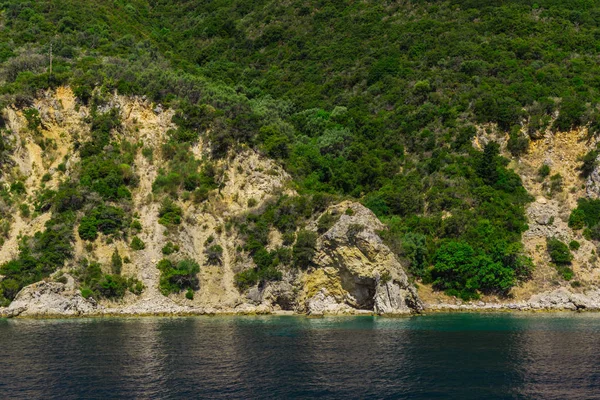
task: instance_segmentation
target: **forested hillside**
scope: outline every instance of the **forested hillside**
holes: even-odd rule
[[[30,130],[40,129],[40,122],[32,103],[40,91],[70,85],[82,106],[90,107],[91,139],[80,139],[77,163],[55,191],[40,189],[33,212],[53,211],[45,231],[22,241],[18,258],[0,266],[2,297],[7,304],[23,286],[44,278],[71,258],[74,227],[82,240],[93,241],[100,234],[125,235],[131,242],[139,230],[131,192],[139,182],[128,168],[144,146],[114,139],[122,117],[109,104],[111,94],[146,96],[151,102],[175,109],[168,141],[161,149],[165,160],[151,189],[161,199],[160,224],[176,226],[185,216],[178,202],[191,200],[202,203],[211,191],[219,190],[225,177],[215,165],[233,150],[251,147],[280,164],[290,174],[299,197],[282,197],[236,224],[245,241],[243,249],[255,262],[252,269],[235,276],[240,291],[260,282],[281,279],[280,264],[308,268],[315,239],[300,227],[334,201],[352,198],[372,210],[388,228],[380,233],[414,279],[467,300],[486,294],[507,295],[512,287],[531,276],[534,264],[524,251],[521,239],[527,228],[526,206],[533,200],[506,157],[520,158],[543,131],[562,132],[584,127],[592,138],[600,129],[600,3],[590,0],[517,0],[379,1],[103,0],[0,0],[0,108],[12,105],[24,109]],[[85,288],[98,295],[115,296],[126,289],[141,291],[135,280],[122,278],[116,268],[112,277],[100,276],[93,263],[84,267]],[[193,290],[197,264],[162,264],[164,291]],[[23,201],[23,181],[6,182],[1,193],[3,220]],[[476,150],[471,143],[479,132],[507,138],[505,155],[493,140]],[[267,249],[266,232],[275,227],[284,237],[280,250]],[[196,160],[189,148],[199,140],[210,145],[210,158]],[[584,175],[592,172],[598,153],[593,152],[582,162]],[[594,228],[598,211],[593,210],[585,225]],[[2,139],[3,158],[11,152],[11,143]],[[180,277],[178,287],[170,287],[169,273]],[[218,264],[220,249],[213,246],[212,261]],[[591,210],[584,200],[579,210]]]

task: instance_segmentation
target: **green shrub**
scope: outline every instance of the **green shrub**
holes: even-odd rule
[[[118,274],[104,274],[99,263],[95,262],[90,262],[83,260],[79,269],[74,272],[82,286],[81,293],[84,298],[93,297],[97,299],[102,298],[122,298],[125,294],[127,290],[135,294],[139,294],[143,291],[143,286],[141,282],[134,278],[125,278]]]
[[[335,215],[335,216],[330,213],[324,213],[319,219],[317,225],[318,229],[318,233],[322,234],[329,230],[339,219],[339,215]]]
[[[306,269],[312,265],[312,261],[316,251],[316,245],[317,235],[313,232],[305,230],[298,231],[296,242],[294,245],[292,254],[293,256],[293,263],[297,268]]]
[[[21,215],[22,216],[25,218],[29,218],[31,213],[30,212],[30,208],[28,204],[22,203],[19,207]]]
[[[24,183],[21,181],[16,181],[10,185],[10,192],[18,195],[26,193],[26,189]]]
[[[146,245],[145,244],[138,236],[134,236],[132,239],[130,246],[133,250],[137,251],[145,249]]]
[[[580,243],[578,241],[574,240],[573,240],[569,242],[569,249],[575,251],[579,249],[580,247]]]
[[[579,168],[581,172],[581,176],[585,178],[589,177],[596,167],[597,165],[597,159],[599,154],[599,150],[592,150],[587,153],[581,158],[582,164]]]
[[[247,289],[257,284],[260,280],[259,272],[255,268],[251,268],[238,273],[234,276],[234,280],[237,287],[242,291]]]
[[[194,291],[190,288],[188,288],[185,295],[186,299],[193,300],[194,298]]]
[[[163,245],[162,251],[161,249],[163,255],[169,255],[179,251],[179,246],[172,243],[173,242],[168,242],[164,247]]]
[[[488,293],[506,294],[520,276],[525,276],[529,273],[527,260],[523,260],[513,263],[507,263],[503,260],[495,260],[487,255],[475,250],[467,243],[451,241],[441,245],[434,257],[434,266],[431,272],[434,287],[466,300],[478,298],[479,292]]]
[[[142,150],[142,154],[151,164],[153,161],[153,149],[149,147],[143,147]]]
[[[578,212],[577,218],[584,220],[586,226],[590,228],[599,223],[600,223],[600,199],[593,199],[580,198],[578,201],[578,206],[572,213]]]
[[[101,296],[107,298],[122,298],[127,290],[127,283],[125,279],[119,275],[115,275],[105,274],[97,283],[97,289]]]
[[[171,293],[178,293],[186,289],[197,290],[199,283],[197,276],[200,270],[200,266],[193,259],[183,259],[174,264],[174,263],[167,259],[162,259],[157,266],[161,273],[159,284],[160,290],[165,296]]]
[[[84,240],[94,241],[98,235],[98,231],[108,235],[122,233],[128,222],[128,218],[123,210],[117,207],[101,205],[94,208],[85,216],[81,219],[78,231],[80,237]]]
[[[570,227],[575,230],[582,229],[585,225],[585,213],[583,210],[579,209],[574,209],[571,213],[569,218],[568,225]]]
[[[140,295],[143,292],[144,286],[142,282],[134,278],[129,278],[128,281],[128,285],[129,289],[132,293],[136,295]]]
[[[81,239],[85,240],[92,241],[96,239],[98,235],[97,224],[95,218],[88,217],[84,217],[81,221],[78,229],[78,233]]]
[[[7,305],[23,287],[47,277],[58,269],[63,267],[66,261],[72,257],[73,251],[73,228],[75,216],[72,211],[62,213],[58,213],[52,216],[45,224],[45,229],[36,233],[32,237],[28,236],[22,237],[19,244],[19,252],[16,258],[0,265],[0,275],[4,275],[4,279],[0,283],[0,302]]]
[[[540,178],[542,180],[549,176],[551,171],[551,170],[549,166],[550,165],[544,164],[539,168],[538,173],[538,175]]]
[[[130,226],[130,228],[134,231],[141,232],[142,228],[142,226],[139,220],[135,219],[137,220],[133,220]]]
[[[550,256],[552,262],[558,265],[567,265],[571,263],[573,256],[570,251],[568,246],[566,244],[555,238],[547,238],[546,245],[547,243],[547,249]]]
[[[507,143],[507,148],[513,156],[517,157],[527,152],[529,145],[529,139],[525,136],[519,132],[519,128],[515,130],[512,130]]]
[[[206,260],[207,264],[212,265],[221,265],[222,261],[222,257],[223,249],[220,245],[215,244],[205,249]]]
[[[557,193],[562,192],[563,188],[563,179],[561,175],[559,174],[555,174],[550,177],[550,193],[553,195]]]
[[[42,122],[40,115],[38,110],[34,108],[29,108],[24,110],[23,111],[23,115],[27,121],[27,125],[28,129],[39,135]]]
[[[589,228],[589,230],[588,231],[590,239],[595,240],[600,240],[600,223],[599,223]]]
[[[401,254],[409,261],[408,266],[408,271],[414,276],[424,278],[426,274],[428,251],[426,243],[426,236],[421,234],[411,232],[404,235],[401,241]]]
[[[574,277],[574,273],[572,269],[570,267],[563,265],[557,265],[557,270],[559,274],[564,280],[569,281]]]
[[[181,219],[183,212],[181,208],[174,203],[174,202],[167,198],[162,203],[161,207],[159,211],[159,218],[158,222],[163,225],[168,227],[174,225],[178,225],[181,223]]]
[[[252,268],[238,273],[234,276],[234,280],[236,285],[240,290],[244,290],[257,284],[261,282],[277,281],[282,279],[282,273],[276,269],[273,265],[267,267],[257,268]]]
[[[115,249],[111,257],[111,262],[112,270],[114,274],[120,275],[123,263],[121,256],[119,254],[117,249]]]

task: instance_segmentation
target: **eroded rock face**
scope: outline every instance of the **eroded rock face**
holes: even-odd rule
[[[385,244],[376,232],[386,228],[370,210],[357,203],[344,202],[328,209],[327,212],[339,217],[336,223],[317,240],[317,252],[314,258],[316,269],[305,276],[304,290],[306,295],[306,309],[309,314],[329,312],[345,312],[350,308],[360,310],[371,310],[380,314],[404,314],[421,311],[423,307],[413,286],[409,283],[408,278],[397,258]]]
[[[523,234],[527,238],[532,238],[539,237],[543,238],[550,237],[555,237],[563,241],[569,241],[572,237],[571,231],[567,223],[560,218],[560,205],[558,201],[554,199],[550,200],[540,197],[534,202],[532,202],[526,210],[529,222],[529,229]]]
[[[585,182],[586,192],[587,196],[592,199],[596,199],[600,198],[600,168],[596,167],[588,177]],[[596,160],[596,164],[600,166],[600,155]]]
[[[88,300],[82,297],[79,290],[76,290],[72,277],[68,277],[67,283],[41,281],[23,288],[17,295],[15,299],[5,311],[6,316],[50,316],[55,315],[74,316],[93,313],[99,310],[97,303],[92,299]]]

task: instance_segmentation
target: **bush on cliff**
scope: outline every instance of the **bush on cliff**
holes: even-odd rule
[[[178,293],[184,290],[198,290],[199,286],[199,281],[197,275],[200,271],[200,265],[195,261],[188,258],[183,259],[177,262],[173,262],[166,257],[159,261],[157,267],[161,273],[159,283],[160,290],[165,296],[171,293]]]

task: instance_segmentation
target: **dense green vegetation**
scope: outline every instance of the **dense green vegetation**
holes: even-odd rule
[[[569,219],[569,226],[574,229],[581,229],[585,227],[589,228],[594,234],[593,238],[600,241],[600,200],[596,199],[590,199],[582,198],[578,200],[578,206],[572,212]]]
[[[514,0],[497,2],[469,0],[382,2],[323,1],[319,0],[285,2],[226,0],[211,1],[105,0],[90,2],[71,0],[1,0],[0,15],[0,105],[14,102],[27,108],[36,90],[69,83],[82,101],[93,106],[103,100],[92,91],[140,94],[178,109],[174,120],[178,125],[163,148],[169,162],[162,167],[153,192],[175,198],[185,194],[200,202],[219,185],[219,175],[208,160],[193,160],[186,152],[199,135],[206,135],[215,158],[244,143],[280,161],[293,176],[303,199],[322,193],[357,198],[374,211],[390,228],[385,240],[409,263],[412,275],[469,299],[481,292],[506,293],[518,280],[527,278],[532,265],[523,257],[519,236],[526,229],[524,207],[530,200],[516,175],[506,168],[506,162],[492,143],[479,153],[470,146],[477,124],[492,123],[509,134],[509,151],[516,156],[527,151],[528,134],[548,126],[559,131],[587,124],[595,134],[600,126],[599,101],[600,4],[586,0]],[[81,238],[92,241],[99,233],[114,235],[114,215],[126,204],[137,181],[130,169],[134,145],[117,142],[110,152],[101,151],[111,141],[110,130],[118,127],[118,116],[111,112],[94,115],[92,140],[81,144],[81,183],[76,189],[100,195],[99,212],[82,221]],[[237,278],[240,287],[279,277],[279,255],[265,250],[264,227],[275,226],[294,244],[295,217],[271,216],[268,209],[262,217],[250,216],[242,225],[248,240],[245,247],[257,265]],[[16,271],[5,285],[37,279],[69,257],[67,251],[48,264],[39,260],[1,269]],[[160,217],[165,226],[180,224],[183,213],[176,203],[165,200]],[[562,190],[562,178],[554,175],[549,183],[552,194]],[[53,75],[47,70],[49,44],[54,50]],[[588,155],[581,172],[586,175],[595,159]],[[305,266],[307,253],[298,249],[294,253]],[[27,117],[32,129],[39,125],[34,112]],[[127,212],[116,222],[129,225]],[[53,219],[68,219],[62,212]]]
[[[573,258],[569,247],[564,243],[558,239],[554,238],[547,238],[547,249],[551,260],[555,265],[560,275],[566,280],[571,280],[574,274],[572,269],[569,267]]]
[[[120,273],[108,274],[103,274],[100,263],[94,262],[88,262],[88,260],[82,260],[80,269],[75,272],[82,285],[81,292],[83,297],[88,298],[92,296],[97,299],[102,297],[111,299],[122,298],[127,290],[135,294],[140,294],[143,289],[143,284],[138,280],[134,278],[123,278]]]
[[[184,290],[187,291],[186,296],[189,300],[190,296],[188,293],[191,293],[191,298],[193,298],[193,291],[200,289],[197,275],[200,271],[200,266],[196,261],[186,258],[176,262],[166,258],[164,258],[158,262],[157,268],[161,271],[159,284],[161,292],[165,295],[172,293],[178,293]]]

